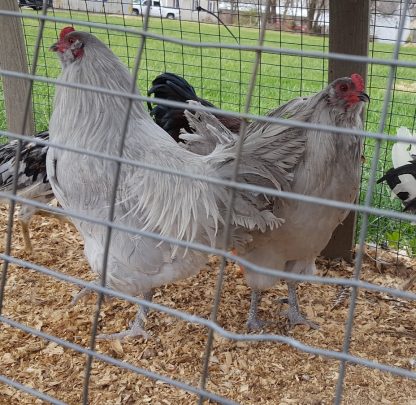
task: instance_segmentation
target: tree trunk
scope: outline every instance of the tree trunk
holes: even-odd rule
[[[330,0],[329,51],[346,54],[368,56],[369,23],[370,18],[369,9],[369,0]],[[356,217],[355,212],[351,212],[341,225],[335,230],[328,245],[322,253],[325,256],[329,258],[336,258],[341,257],[347,260],[351,260],[353,247]],[[328,81],[331,82],[337,78],[351,75],[353,73],[359,73],[366,82],[367,74],[367,64],[362,62],[339,60],[332,59],[329,61],[328,74]],[[349,20],[348,24],[344,23]]]
[[[276,8],[276,0],[272,0],[270,1],[269,10],[269,23],[274,24],[276,21],[276,15],[277,17]]]
[[[236,12],[238,12],[238,10],[237,5],[235,0],[231,0],[230,2],[231,6],[230,15],[230,24],[232,25],[234,24]]]
[[[313,16],[313,20],[312,29],[315,34],[316,33],[320,32],[320,18],[325,5],[325,0],[321,0],[321,2],[317,8],[316,7],[314,18]]]
[[[307,28],[308,32],[312,32],[313,30],[313,26],[314,18],[318,0],[310,0],[307,13]]]

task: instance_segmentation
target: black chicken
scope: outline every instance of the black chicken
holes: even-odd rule
[[[173,73],[165,72],[155,78],[152,82],[152,86],[148,91],[148,96],[152,95],[155,97],[172,101],[185,102],[190,100],[199,102],[204,106],[212,107],[216,108],[213,104],[197,96],[193,87],[183,78]],[[178,142],[180,141],[179,136],[181,129],[185,129],[188,133],[193,131],[189,126],[187,118],[185,117],[183,108],[177,108],[148,102],[148,107],[151,115],[157,124],[167,132]],[[218,114],[216,116],[222,124],[234,133],[238,133],[241,124],[241,120],[237,118]]]

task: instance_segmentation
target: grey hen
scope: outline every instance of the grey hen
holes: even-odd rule
[[[302,155],[295,165],[292,180],[285,189],[300,194],[314,196],[351,203],[357,196],[359,180],[362,142],[360,137],[326,132],[315,129],[294,128],[272,123],[254,122],[247,127],[248,134],[260,133],[264,136],[280,132],[282,137],[286,137],[288,144],[295,139],[305,143]],[[282,226],[264,233],[252,233],[252,241],[238,252],[241,256],[258,265],[299,274],[312,274],[315,270],[315,259],[326,246],[334,230],[347,217],[348,211],[289,199],[276,200],[275,210],[284,221]],[[270,112],[268,116],[345,128],[362,129],[361,111],[365,102],[369,101],[369,97],[364,91],[364,83],[360,74],[353,75],[335,80],[319,93],[305,98],[297,98]],[[206,154],[222,142],[219,138],[223,130],[221,123],[211,114],[199,113],[194,115],[186,112],[195,133],[184,134],[180,137],[187,142],[186,148],[197,153]],[[261,291],[271,287],[278,281],[277,277],[262,275],[248,270],[244,272],[248,283],[253,290],[248,323],[249,328],[256,329],[262,327],[263,323],[257,318],[257,308],[261,295]],[[306,324],[315,328],[315,324],[304,317],[299,310],[296,292],[296,283],[288,281],[289,299],[289,310],[285,313],[291,325]],[[288,145],[281,145],[282,156],[290,156],[289,150],[285,155],[284,148]],[[285,160],[276,161],[277,164],[284,165]]]
[[[17,183],[17,194],[25,198],[32,199],[45,204],[49,203],[54,197],[53,192],[47,177],[46,168],[46,155],[48,147],[40,145],[35,142],[23,142],[22,144],[20,160]],[[16,140],[0,146],[0,191],[5,192],[11,192],[14,180],[15,160],[18,142]],[[38,208],[28,205],[22,204],[18,214],[18,220],[21,225],[24,241],[25,250],[31,253],[32,247],[28,226],[33,215],[41,212]],[[45,131],[36,135],[36,138],[43,140],[49,140],[49,132]],[[41,211],[43,215],[47,215],[47,211]],[[3,202],[8,202],[8,199],[4,199]]]

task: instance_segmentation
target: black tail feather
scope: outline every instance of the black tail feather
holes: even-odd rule
[[[148,91],[148,97],[152,95],[157,98],[174,101],[182,102],[186,102],[190,100],[196,101],[205,106],[216,108],[213,104],[208,101],[198,97],[193,86],[188,83],[185,79],[173,73],[166,72],[153,79],[152,86]],[[192,132],[184,113],[184,108],[172,107],[155,103],[147,102],[148,108],[156,123],[172,136],[178,142],[180,141],[179,137],[181,129]],[[241,124],[241,120],[233,117],[229,117],[219,114],[215,114],[222,123],[224,125],[234,133],[238,133]]]
[[[152,87],[148,91],[149,97],[152,93],[156,97],[160,98],[173,99],[173,100],[186,102],[188,100],[199,100],[193,87],[183,78],[173,73],[165,72],[154,79],[152,83]]]
[[[173,73],[165,72],[155,78],[152,82],[152,86],[148,91],[148,96],[152,95],[157,98],[174,101],[183,102],[190,100],[197,101],[206,106],[214,107],[214,105],[207,101],[198,97],[193,87],[183,78]],[[156,123],[166,131],[177,141],[179,140],[180,129],[190,130],[188,123],[184,115],[184,109],[147,102],[148,108]]]
[[[396,168],[390,168],[381,178],[377,180],[377,184],[378,184],[384,181],[388,182],[389,187],[393,189],[399,182],[398,176],[406,174],[410,174],[416,178],[416,161],[411,161],[407,164]]]

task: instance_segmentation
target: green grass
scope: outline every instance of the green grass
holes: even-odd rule
[[[147,41],[138,79],[138,86],[144,95],[154,76],[165,71],[172,71],[185,77],[195,88],[198,94],[225,109],[240,112],[244,104],[254,57],[252,52],[234,50],[194,48],[150,39]],[[261,65],[252,102],[252,113],[262,113],[298,95],[307,95],[322,89],[327,79],[327,61],[323,59],[263,53],[261,60]],[[384,133],[395,134],[397,127],[402,126],[415,129],[416,95],[410,86],[414,84],[415,70],[407,68],[398,68],[396,74],[396,88],[392,96]],[[219,25],[150,18],[150,31],[172,37],[199,42],[213,42],[236,43],[225,29]],[[416,240],[412,226],[393,220],[371,217],[368,240],[379,242],[387,240],[393,248],[406,248],[416,254]],[[369,131],[378,131],[389,67],[377,65],[369,65],[367,87],[371,100],[367,114],[366,126]],[[323,37],[268,31],[266,37],[266,45],[291,49],[327,51],[328,39]],[[112,49],[128,66],[132,66],[139,42],[139,37],[114,31],[95,29],[90,30],[109,45]],[[36,72],[40,76],[57,77],[60,67],[55,55],[48,51],[49,46],[56,41],[59,31],[65,24],[47,22]],[[37,82],[34,87],[35,118],[37,130],[47,129],[52,106],[54,87]],[[125,16],[109,16],[79,12],[66,12],[54,11],[55,16],[131,27],[141,29],[142,21],[141,17]],[[391,201],[386,186],[377,186],[373,200],[373,206],[401,210],[397,200]],[[259,28],[236,27],[229,27],[242,44],[257,44]],[[33,58],[33,49],[38,27],[38,20],[23,19],[29,60]],[[370,43],[370,55],[378,58],[391,59],[393,50],[392,44]],[[367,140],[365,151],[366,162],[363,166],[362,187],[362,197],[365,191],[374,147],[373,140]],[[390,155],[391,145],[383,144],[378,170],[378,177],[391,166]],[[400,52],[400,59],[416,61],[416,47],[403,46]],[[0,96],[0,128],[6,128],[3,101]],[[35,14],[29,9],[23,13]]]

